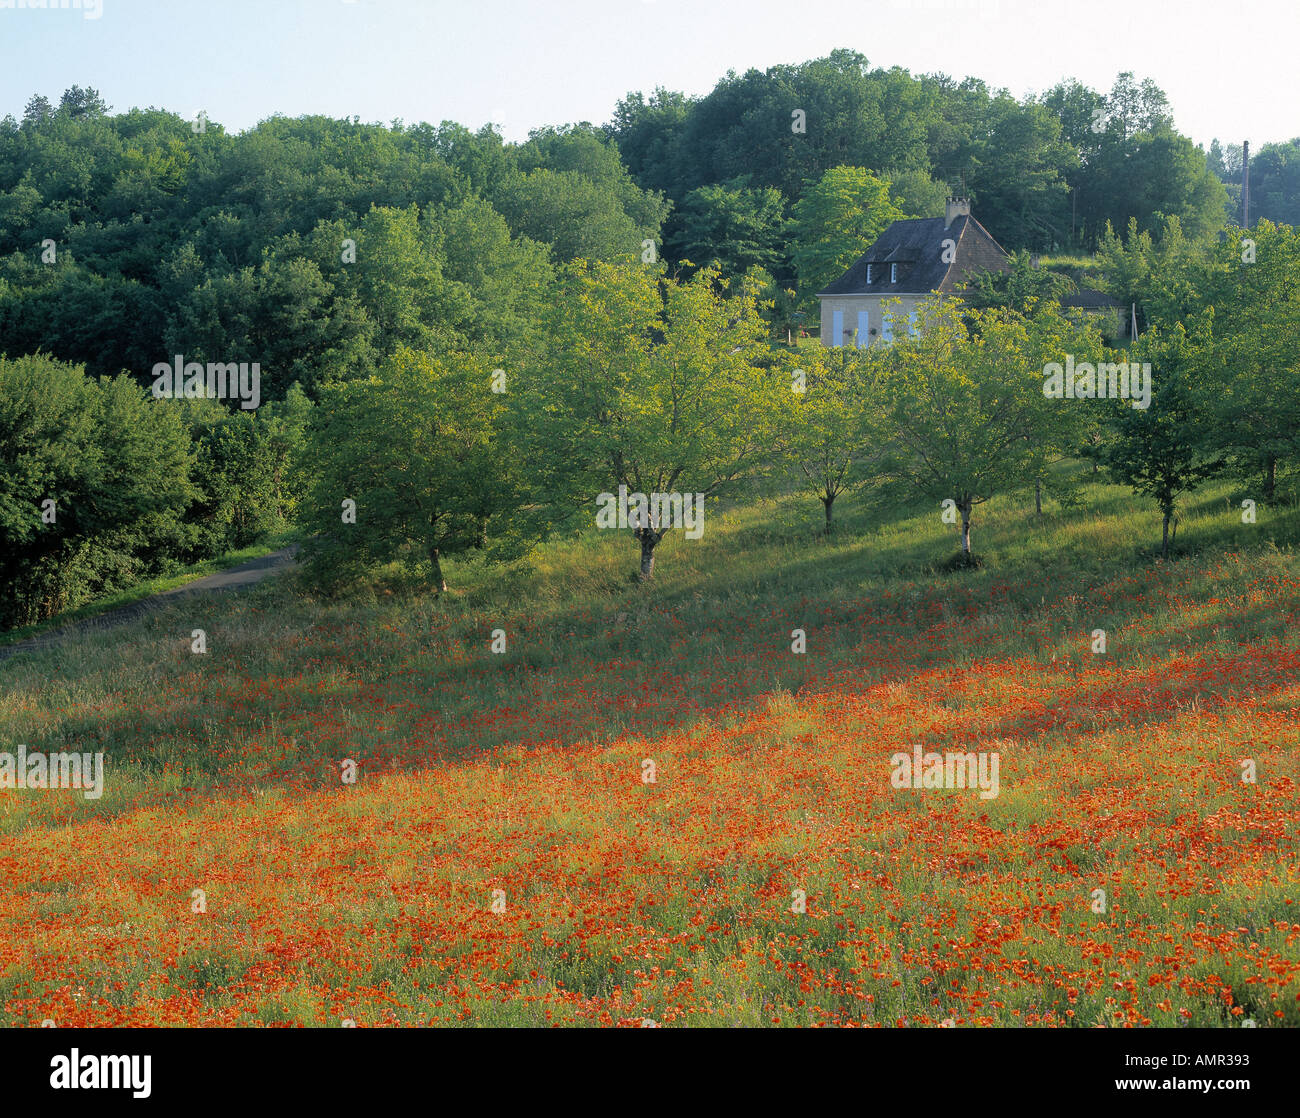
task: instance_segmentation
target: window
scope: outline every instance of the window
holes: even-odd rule
[[[890,268],[890,283],[893,284],[897,282],[897,263],[891,263]]]
[[[866,266],[866,284],[871,284],[873,277],[873,265],[869,263]]]

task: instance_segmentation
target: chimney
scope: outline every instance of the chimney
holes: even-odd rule
[[[944,227],[946,231],[958,216],[970,216],[970,204],[968,198],[949,198],[946,203]]]

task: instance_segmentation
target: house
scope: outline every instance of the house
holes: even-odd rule
[[[866,252],[838,279],[819,292],[821,341],[824,346],[856,345],[862,347],[877,341],[890,341],[896,328],[914,329],[916,306],[936,293],[955,293],[957,287],[982,271],[1009,272],[1008,254],[970,213],[969,199],[948,199],[944,217],[903,220],[892,223]],[[887,311],[884,304],[897,300]]]
[[[1080,288],[1073,294],[1060,298],[1061,307],[1066,316],[1078,319],[1092,318],[1099,327],[1105,340],[1111,344],[1131,336],[1130,323],[1137,313],[1136,306],[1126,308],[1110,296],[1098,290],[1089,288]]]

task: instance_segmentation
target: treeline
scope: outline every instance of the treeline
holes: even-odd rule
[[[21,117],[0,120],[0,350],[11,355],[41,351],[100,375],[126,371],[145,384],[154,365],[180,354],[197,361],[260,361],[267,398],[280,399],[295,381],[314,398],[325,380],[367,377],[401,347],[473,347],[506,359],[531,347],[556,268],[576,259],[611,261],[633,255],[716,267],[732,281],[757,268],[772,333],[812,322],[815,290],[895,218],[935,215],[949,193],[969,194],[980,221],[1009,249],[1093,248],[1113,228],[1156,232],[1173,216],[1191,241],[1222,229],[1233,206],[1222,184],[1223,151],[1207,155],[1174,130],[1163,92],[1124,73],[1104,95],[1074,82],[1022,101],[978,82],[873,68],[855,51],[837,51],[827,58],[726,78],[699,100],[661,90],[625,97],[608,123],[539,130],[523,144],[507,144],[489,127],[474,133],[452,122],[380,125],[319,117],[271,118],[235,137],[215,121],[146,108],[113,115],[95,90],[73,87],[56,104],[34,95]],[[1293,150],[1259,152],[1256,215],[1271,219],[1295,206]]]
[[[127,371],[146,384],[153,366],[178,354],[197,361],[258,361],[268,380],[262,395],[279,400],[295,381],[312,396],[327,378],[364,378],[399,347],[470,346],[506,353],[528,346],[556,264],[578,257],[613,259],[656,239],[670,204],[633,184],[614,147],[590,127],[543,132],[523,145],[506,145],[490,128],[474,133],[452,123],[388,127],[327,118],[271,119],[236,138],[213,122],[152,109],[111,115],[95,91],[73,88],[56,108],[34,97],[22,119],[0,121],[0,348],[12,355],[42,351],[102,375]]]
[[[1155,504],[1163,554],[1169,554],[1181,501],[1212,476],[1233,475],[1255,502],[1294,501],[1300,451],[1300,233],[1265,222],[1206,247],[1187,241],[1174,220],[1158,240],[1135,228],[1102,247],[1106,261],[1146,308],[1144,333],[1126,349],[1107,346],[1093,318],[1032,294],[980,308],[952,298],[923,306],[912,331],[900,315],[892,343],[867,349],[772,346],[767,338],[753,279],[732,287],[714,270],[676,281],[662,266],[578,261],[562,270],[558,295],[545,310],[540,348],[506,371],[465,354],[403,355],[370,384],[331,388],[309,429],[306,453],[322,467],[302,505],[309,573],[322,585],[341,586],[396,558],[427,567],[433,583],[442,586],[441,557],[473,549],[517,555],[551,531],[601,524],[602,494],[723,496],[798,479],[822,505],[828,530],[838,498],[861,488],[889,506],[923,500],[950,511],[968,561],[977,506],[1012,490],[1036,487],[1073,506],[1075,482],[1060,483],[1056,463],[1079,458]],[[667,532],[684,528],[679,513],[626,524],[641,553],[641,574],[652,573],[654,549]],[[1052,367],[1078,373],[1056,396],[1045,391]]]
[[[296,387],[281,404],[231,413],[206,400],[157,400],[126,377],[92,379],[82,370],[41,356],[0,361],[0,542],[6,621],[34,620],[178,559],[238,544],[291,521],[302,530],[307,578],[328,592],[347,590],[396,562],[444,589],[444,558],[476,551],[494,559],[520,556],[549,534],[621,526],[639,551],[641,575],[653,574],[656,547],[684,518],[653,495],[711,499],[799,481],[821,505],[829,531],[838,499],[857,490],[887,505],[929,501],[961,531],[961,562],[973,562],[972,531],[979,505],[1025,486],[1076,504],[1056,463],[1080,459],[1153,502],[1167,555],[1181,499],[1215,474],[1236,476],[1251,501],[1294,501],[1300,439],[1300,233],[1265,222],[1204,248],[1184,239],[1175,221],[1158,240],[1135,228],[1102,246],[1105,259],[1146,307],[1146,329],[1127,349],[1107,347],[1093,320],[1029,292],[978,307],[950,298],[923,306],[913,326],[896,321],[893,343],[862,349],[771,345],[754,278],[733,286],[713,268],[675,278],[662,262],[577,260],[559,268],[552,297],[540,308],[534,346],[499,366],[497,354],[435,340],[421,350],[403,343],[366,378],[324,383],[314,406]],[[631,520],[618,524],[597,516],[608,494],[632,493]],[[1064,391],[1044,392],[1054,370],[1072,370]]]
[[[1266,143],[1251,152],[1250,162],[1251,220],[1262,219],[1278,224],[1300,225],[1300,136],[1285,142]],[[1224,183],[1229,199],[1229,208],[1234,220],[1240,221],[1242,213],[1242,164],[1243,150],[1240,144],[1223,145],[1215,138],[1207,153],[1207,161],[1212,172]]]
[[[126,376],[92,378],[83,369],[39,354],[15,359],[0,358],[0,630],[31,624],[148,578],[251,543],[287,526],[294,513],[296,487],[290,471],[301,456],[309,403],[301,389],[292,389],[284,401],[263,406],[256,412],[230,411],[210,399],[159,401]]]
[[[1012,274],[973,284],[960,327],[936,311],[927,337],[882,354],[798,354],[809,395],[791,394],[791,353],[771,344],[815,309],[811,295],[896,218],[937,213],[951,190],[972,195],[979,218],[1007,245],[1097,244],[1097,284],[1138,308],[1152,345],[1182,329],[1218,394],[1206,439],[1180,478],[1225,468],[1256,472],[1270,497],[1294,455],[1295,242],[1287,228],[1223,232],[1226,195],[1210,159],[1171,129],[1163,93],[1124,74],[1105,96],[1072,84],[1023,102],[971,82],[870,69],[861,55],[838,51],[828,59],[729,78],[698,102],[667,93],[626,98],[608,125],[541,130],[521,145],[459,126],[275,117],[236,137],[215,122],[147,108],[114,115],[94,90],[72,87],[55,106],[38,95],[0,130],[0,624],[30,623],[173,567],[245,544],[296,519],[312,538],[306,558],[318,581],[342,585],[415,548],[440,584],[439,558],[469,548],[514,555],[591,506],[592,488],[721,493],[754,476],[808,470],[806,429],[775,426],[778,417],[804,416],[853,459],[821,492],[826,512],[855,475],[904,483],[899,460],[863,448],[899,445],[903,414],[850,440],[853,401],[888,399],[906,380],[888,370],[936,341],[1023,327],[1038,356],[1079,326],[1062,319],[1039,338],[1038,314],[1069,282],[1019,253]],[[148,396],[155,366],[178,361],[258,366],[262,406],[254,411]],[[1260,171],[1262,206],[1290,204],[1289,155]],[[967,512],[985,498],[955,475],[941,482]],[[1125,430],[1120,420],[1081,441],[1098,456]],[[355,501],[353,532],[335,526],[343,499]],[[648,570],[661,527],[638,538]],[[1176,442],[1203,422],[1179,411]],[[865,390],[887,374],[894,389]],[[1259,252],[1245,263],[1244,236]]]
[[[894,183],[895,200],[909,217],[941,214],[944,194],[963,193],[973,200],[973,212],[1006,249],[1093,249],[1108,223],[1121,230],[1135,217],[1141,230],[1152,230],[1168,216],[1178,216],[1193,239],[1240,219],[1202,150],[1175,130],[1165,94],[1153,83],[1121,72],[1107,93],[1070,81],[1021,101],[974,78],[957,81],[944,75],[914,76],[902,69],[871,68],[864,55],[840,49],[824,59],[727,75],[709,94],[695,100],[667,90],[631,94],[619,103],[608,129],[635,180],[676,203],[664,235],[671,250],[730,241],[714,235],[718,224],[744,221],[766,231],[773,246],[778,234],[767,191],[774,191],[789,208],[832,167],[859,166]],[[795,111],[804,114],[804,133],[793,131]],[[1277,221],[1280,215],[1261,208],[1257,215]]]

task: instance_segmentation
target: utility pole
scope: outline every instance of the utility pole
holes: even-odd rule
[[[1243,141],[1242,187],[1243,217],[1243,228],[1249,229],[1250,223],[1249,213],[1250,209],[1249,164],[1249,141]]]

